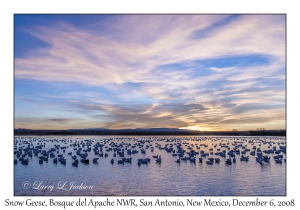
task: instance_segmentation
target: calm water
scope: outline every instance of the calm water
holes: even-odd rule
[[[55,146],[66,147],[65,152],[60,148],[53,152],[57,158],[57,154],[63,154],[66,160],[66,164],[58,163],[54,165],[53,160],[49,155],[48,162],[39,163],[40,153],[36,156],[29,157],[29,165],[23,165],[15,153],[14,158],[19,161],[14,167],[14,195],[101,195],[105,196],[114,195],[129,195],[133,196],[188,195],[193,196],[210,195],[225,196],[240,195],[286,195],[286,164],[284,160],[286,156],[283,152],[279,153],[283,156],[282,164],[276,163],[273,158],[276,154],[266,154],[271,158],[269,163],[265,162],[260,164],[256,161],[256,157],[249,153],[259,148],[263,151],[273,149],[276,145],[276,151],[286,144],[285,137],[214,137],[204,136],[198,137],[158,136],[141,137],[115,136],[41,136],[21,137],[15,136],[15,150],[42,145],[41,150],[49,150]],[[237,147],[241,152],[248,148],[249,149],[244,156],[249,156],[249,161],[240,161],[241,154],[236,156],[236,162],[229,166],[224,162],[229,156],[225,158],[215,154],[219,150],[228,152]],[[179,144],[185,152],[184,158],[191,149],[198,153],[196,157],[196,164],[189,161],[181,161],[179,165],[176,161],[179,156],[172,156],[173,152],[169,153],[163,148],[172,148],[176,151]],[[81,157],[77,156],[79,160],[78,167],[72,166],[73,159],[69,152],[76,156],[76,148],[80,147],[84,150],[90,147],[91,151],[87,153],[90,164],[80,162]],[[114,157],[114,149],[118,147],[124,150],[125,158],[132,157],[132,163],[117,164],[117,160],[123,159],[118,154]],[[93,149],[96,144],[102,146],[103,152],[109,155],[105,158],[95,154]],[[209,166],[206,162],[209,157],[220,158],[220,162]],[[205,153],[214,152],[203,159],[203,163],[199,163],[199,154],[201,150]],[[150,162],[139,166],[137,161],[142,158],[150,158]],[[128,149],[137,150],[136,154],[127,155],[126,144]],[[162,163],[156,163],[155,155],[161,155]],[[93,158],[99,158],[97,163],[93,163]],[[145,154],[142,154],[141,149],[145,149]],[[114,159],[114,164],[111,164],[111,159]],[[73,145],[76,141],[77,146]]]

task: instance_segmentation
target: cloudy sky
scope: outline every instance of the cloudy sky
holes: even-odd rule
[[[285,110],[286,105],[285,96],[286,77],[285,56],[285,15],[14,15],[14,94],[15,128],[42,129],[95,128],[119,129],[124,128],[151,128],[155,127],[184,128],[198,130],[246,130],[259,128],[272,129],[284,129],[286,117]]]

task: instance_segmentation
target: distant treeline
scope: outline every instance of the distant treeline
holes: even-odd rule
[[[249,131],[249,135],[254,136],[260,136],[268,134],[266,135],[270,136],[286,136],[286,130],[275,131],[273,130],[265,130],[261,131]]]
[[[15,135],[217,135],[240,136],[286,136],[286,130],[262,130],[240,131],[235,130],[233,131],[195,131],[191,130],[171,129],[124,129],[120,130],[100,129],[80,129],[58,130],[41,130],[19,129],[15,129],[14,132]]]

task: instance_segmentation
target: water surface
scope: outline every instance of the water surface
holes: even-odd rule
[[[250,154],[254,146],[262,150],[278,149],[286,144],[285,137],[245,137],[179,136],[29,136],[23,137],[15,136],[15,148],[35,147],[39,145],[43,145],[42,149],[47,151],[57,145],[66,148],[64,153],[62,148],[55,151],[55,155],[62,153],[66,160],[66,165],[59,163],[55,164],[50,156],[48,162],[39,163],[39,155],[29,158],[29,165],[23,165],[19,160],[14,169],[14,195],[74,195],[78,196],[97,195],[108,196],[112,195],[151,196],[159,196],[163,195],[174,196],[200,196],[204,195],[229,196],[239,195],[243,196],[278,195],[286,195],[286,163],[279,164],[275,162],[273,158],[276,154],[268,154],[271,158],[269,163],[265,162],[261,164],[257,163],[255,157]],[[186,152],[193,150],[198,153],[202,150],[206,153],[214,152],[204,159],[203,163],[199,163],[199,154],[196,155],[196,163],[181,161],[179,165],[176,161],[179,156],[172,156],[173,152],[169,153],[164,149],[172,144],[176,154],[177,149],[176,145],[180,143]],[[77,153],[74,149],[79,147],[69,146],[75,142],[80,143],[85,141],[85,146],[81,149],[88,149],[86,143],[91,142],[91,150],[88,154],[89,164],[79,162],[78,167],[74,167],[71,163],[74,162],[68,152]],[[241,154],[236,156],[236,162],[231,165],[224,164],[227,159],[214,154],[219,150],[226,150],[226,154],[238,144],[240,151],[245,150],[241,147],[251,149],[243,156],[249,156],[249,162],[240,161]],[[119,156],[113,157],[114,151],[108,151],[112,142],[123,146],[126,158],[132,157],[132,163],[117,164],[117,160],[122,160]],[[97,143],[103,145],[103,152],[109,155],[105,158],[95,154],[93,148]],[[220,158],[221,162],[211,165],[205,164],[208,157]],[[69,189],[72,182],[76,185],[86,186],[88,189]],[[142,158],[150,158],[150,162],[139,166],[137,161]],[[53,186],[52,190],[37,189],[38,183],[42,185]],[[136,149],[139,153],[127,155],[125,148],[126,144],[128,149]],[[155,155],[161,155],[162,163],[156,163]],[[64,189],[57,189],[62,183],[66,183]],[[94,157],[99,158],[97,163],[91,162]],[[111,158],[115,160],[114,164],[110,163]],[[142,154],[141,149],[145,149],[146,153]],[[281,152],[284,160],[287,156]],[[135,145],[135,148],[130,148]]]

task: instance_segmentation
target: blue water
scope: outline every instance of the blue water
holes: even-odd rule
[[[78,196],[99,195],[108,196],[112,195],[149,196],[159,196],[163,195],[176,196],[182,195],[187,196],[199,196],[203,195],[230,196],[239,195],[246,196],[251,195],[255,196],[268,195],[286,195],[286,164],[284,160],[287,156],[281,152],[283,156],[282,164],[276,163],[273,157],[277,154],[268,154],[271,158],[269,163],[265,162],[261,164],[257,163],[255,157],[250,154],[254,146],[263,150],[272,149],[275,145],[277,150],[282,146],[286,145],[285,137],[244,137],[182,136],[29,136],[23,137],[15,136],[15,149],[26,148],[29,142],[30,148],[43,144],[42,150],[48,150],[56,145],[66,146],[65,153],[61,148],[54,152],[56,156],[61,153],[66,159],[66,165],[59,163],[55,164],[50,156],[48,162],[39,163],[39,155],[29,158],[29,165],[24,165],[19,161],[14,167],[14,195],[74,195]],[[207,157],[203,159],[203,163],[199,163],[199,153],[196,157],[196,163],[181,161],[179,165],[175,161],[179,158],[174,156],[163,149],[167,145],[168,149],[172,143],[175,151],[177,150],[176,144],[181,143],[183,149],[188,152],[192,149],[198,153],[201,149],[206,153],[212,152],[216,153],[217,149],[229,151],[236,145],[240,145],[239,149],[243,152],[242,146],[251,150],[243,156],[249,156],[249,162],[240,161],[240,155],[236,155],[236,163],[226,166],[225,161],[228,155],[224,158],[211,153],[208,157],[219,157],[221,162],[210,165],[206,164]],[[88,154],[89,164],[79,162],[78,167],[72,166],[73,159],[68,153],[76,154],[76,150],[70,145],[75,142],[91,142],[91,150]],[[106,151],[112,142],[119,145],[123,144],[123,150],[127,144],[128,149],[135,144],[141,144],[140,148],[136,146],[137,153],[130,156],[124,153],[126,158],[132,157],[132,163],[116,164],[122,158],[117,155],[113,157],[114,151]],[[94,153],[93,146],[98,142],[103,144],[103,153],[107,153],[108,157],[100,157]],[[150,163],[137,165],[139,158],[150,158]],[[153,155],[160,155],[163,160],[159,165]],[[92,158],[99,157],[98,163],[93,163]],[[146,150],[145,154],[141,154],[141,149]],[[110,163],[111,158],[115,160],[114,164]],[[81,147],[87,150],[87,145]],[[221,145],[228,145],[228,147],[221,147]],[[162,148],[160,150],[157,144]],[[153,152],[150,151],[153,146]]]

